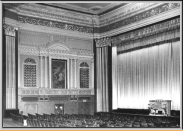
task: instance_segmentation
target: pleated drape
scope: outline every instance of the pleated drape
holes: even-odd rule
[[[180,41],[176,41],[178,42],[167,43],[151,47],[133,51],[118,55],[118,66],[117,64],[118,70],[118,90],[117,88],[118,96],[118,108],[130,108],[147,109],[149,100],[161,99],[168,100],[172,100],[172,110],[180,110],[180,92],[181,94],[180,85]]]
[[[180,36],[180,30],[178,27],[177,29],[173,29],[166,32],[159,33],[154,35],[122,43],[112,47],[113,83],[113,109],[122,108],[147,109],[148,107],[149,100],[154,100],[158,99],[171,100],[171,110],[180,110],[181,100],[180,70],[180,53],[181,49]]]

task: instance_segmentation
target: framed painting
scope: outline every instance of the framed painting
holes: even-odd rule
[[[67,87],[67,60],[59,59],[52,59],[52,75],[51,73],[52,77],[52,88],[55,89],[66,89]]]

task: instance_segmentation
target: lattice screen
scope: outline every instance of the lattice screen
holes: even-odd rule
[[[87,63],[85,62],[84,62],[80,64],[80,88],[89,88],[89,67]]]
[[[27,62],[27,59],[24,62],[27,64],[24,64],[24,87],[36,87],[36,65],[35,65],[35,61],[33,59],[30,61],[30,58],[28,58],[29,59],[29,62]],[[34,62],[31,62],[31,61],[34,61]]]

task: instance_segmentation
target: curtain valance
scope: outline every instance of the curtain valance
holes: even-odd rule
[[[141,29],[125,34],[112,38],[112,44],[117,44],[118,49],[118,53],[131,49],[135,48],[140,47],[146,46],[152,44],[157,44],[161,42],[166,42],[169,40],[175,40],[180,39],[180,18],[174,18],[174,19],[164,22]]]

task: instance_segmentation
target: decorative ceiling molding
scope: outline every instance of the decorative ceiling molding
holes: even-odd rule
[[[46,3],[46,5],[52,5],[57,7],[66,8],[68,9],[77,11],[90,14],[93,15],[98,15],[108,10],[117,7],[115,6],[119,6],[119,4],[123,4],[121,5],[122,7],[124,3],[106,3],[109,4],[105,6],[101,6],[101,4],[107,4],[105,3],[98,2],[98,5],[95,3],[90,2],[92,3]],[[89,6],[91,7],[86,7],[87,5],[86,4],[90,4]],[[78,4],[79,4],[80,4],[79,6]],[[83,4],[82,6],[81,4]],[[84,6],[85,5],[85,8]]]
[[[78,13],[66,10],[61,9],[57,9],[52,7],[47,6],[46,9],[44,5],[40,5],[32,3],[23,3],[25,4],[17,3],[7,3],[9,4],[5,4],[6,9],[10,10],[17,13],[21,15],[32,16],[37,16],[37,17],[46,19],[50,20],[50,19],[59,21],[64,22],[75,24],[90,26],[92,26],[91,23],[92,25],[91,15],[81,14],[83,13]]]
[[[91,23],[96,24],[92,27],[89,27],[64,23],[45,19],[44,20],[40,17],[38,16],[34,18],[33,17],[19,16],[19,22],[15,22],[5,18],[5,23],[7,24],[9,23],[13,25],[18,25],[21,29],[33,31],[44,32],[48,33],[59,34],[67,36],[71,35],[75,37],[92,39],[95,38],[101,38],[116,35],[145,26],[173,17],[180,15],[180,2],[178,3],[173,3],[131,3],[124,6],[120,8],[122,10],[117,13],[115,13],[111,14],[111,13],[119,10],[120,9],[117,9],[113,11],[99,17],[96,16],[94,17],[95,21],[91,21]],[[25,5],[17,7],[15,9],[22,7],[23,8],[28,7],[28,5],[32,5],[28,8],[35,9],[32,7],[36,7],[36,11],[38,11],[38,7],[42,7],[43,8],[36,13],[41,13],[48,9],[44,9],[42,5],[31,4],[27,4]],[[103,26],[98,28],[95,28],[95,31],[99,29],[99,32],[93,34],[93,27],[100,25],[101,22],[104,17],[103,21],[107,21],[108,22],[107,26]],[[75,15],[73,13],[74,12],[65,11],[69,14]],[[49,9],[52,13],[53,12],[57,10],[51,11],[50,9],[54,9],[50,7]],[[49,13],[50,12],[46,12],[45,14]],[[64,12],[63,15],[65,15]],[[46,15],[44,16],[47,17]],[[113,24],[108,24],[111,23]]]
[[[113,24],[107,25],[109,26],[100,27],[100,33],[101,33],[105,32],[110,31],[117,28],[128,25],[135,23],[139,21],[143,21],[141,20],[146,19],[160,14],[171,11],[171,10],[175,10],[176,8],[180,9],[180,3],[165,3],[165,4],[158,6],[154,8],[150,9],[138,14],[124,19]]]
[[[167,19],[181,15],[180,14],[180,8],[175,8],[177,9],[170,10],[157,15],[154,15],[149,18],[146,18],[134,23],[120,27],[121,28],[114,29],[107,32],[102,33],[100,34],[100,38],[103,37],[110,37],[116,35],[121,34],[125,32],[126,32],[139,28],[150,25],[151,24],[153,24]]]
[[[36,25],[25,23],[21,23],[15,20],[8,18],[4,18],[4,23],[15,27],[18,27],[19,29],[33,32],[47,33],[49,34],[56,35],[71,36],[84,39],[93,39],[93,34],[91,33],[85,33],[74,31],[61,29],[59,28],[48,27],[46,26]]]
[[[145,10],[153,8],[159,5],[164,4],[162,3],[132,3],[125,5],[125,6],[110,12],[100,16],[99,21],[99,23],[100,27],[104,26],[109,25],[116,22],[131,16],[134,15],[135,15]]]

